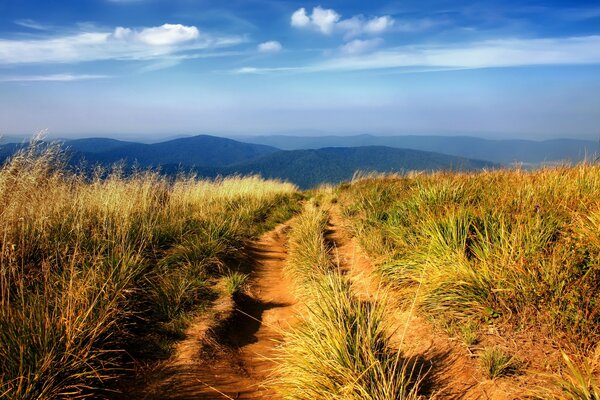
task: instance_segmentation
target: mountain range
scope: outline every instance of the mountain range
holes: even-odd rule
[[[61,141],[67,152],[73,165],[99,165],[109,166],[117,162],[123,162],[127,165],[136,165],[142,168],[158,168],[165,173],[171,175],[181,172],[194,172],[204,177],[224,176],[238,174],[259,174],[266,178],[277,178],[287,180],[297,184],[302,188],[309,188],[322,183],[336,183],[351,179],[355,171],[372,172],[402,172],[410,170],[472,170],[499,167],[497,163],[454,156],[434,152],[378,146],[344,147],[329,147],[317,149],[283,150],[268,145],[242,142],[230,139],[206,135],[201,135],[151,144],[122,141],[104,138],[92,138]],[[0,146],[0,162],[2,162],[26,144],[6,144]]]
[[[579,162],[586,158],[591,158],[600,151],[600,144],[594,141],[571,139],[558,139],[541,141],[514,139],[497,140],[466,136],[375,136],[366,134],[353,136],[285,136],[281,135],[238,137],[244,142],[267,145],[285,150],[316,149],[327,147],[345,147],[380,146],[436,152],[466,158],[485,160],[506,165],[517,163],[534,166],[545,163],[552,163],[564,161],[573,162]]]

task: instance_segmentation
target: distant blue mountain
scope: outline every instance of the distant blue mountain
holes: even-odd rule
[[[457,157],[438,153],[378,146],[366,146],[364,147],[336,148],[328,148],[308,150],[281,151],[269,154],[254,161],[236,165],[220,171],[224,173],[259,174],[266,178],[277,178],[291,181],[303,188],[309,188],[322,183],[336,183],[351,180],[355,172],[389,172],[402,173],[415,170],[424,171],[449,170],[471,171],[486,168],[492,168],[500,166],[490,162]]]
[[[474,159],[486,160],[507,165],[517,162],[528,164],[539,164],[547,162],[558,162],[562,161],[577,162],[600,152],[600,146],[598,142],[572,139],[560,139],[540,141],[526,140],[495,140],[464,136],[377,136],[367,135],[345,136],[317,136],[311,137],[274,135],[268,136],[240,137],[236,139],[246,142],[273,146],[284,150],[315,149],[332,147],[384,146],[398,148],[419,150],[435,152]]]
[[[65,147],[74,153],[75,157],[83,158],[92,163],[111,164],[119,161],[134,162],[142,166],[156,166],[168,164],[180,164],[190,166],[220,167],[251,160],[279,150],[270,146],[244,143],[229,139],[206,135],[200,135],[192,137],[181,138],[153,144],[147,144],[99,138],[71,140],[63,142]]]
[[[355,171],[374,172],[402,172],[410,170],[471,170],[497,167],[499,164],[432,152],[376,146],[285,151],[267,145],[242,143],[234,140],[211,136],[202,135],[152,144],[146,144],[101,138],[70,140],[61,142],[69,154],[71,165],[98,165],[109,166],[118,162],[124,162],[126,167],[130,168],[134,165],[143,168],[159,168],[165,174],[173,175],[179,172],[194,172],[201,176],[210,177],[238,174],[259,174],[266,178],[277,178],[294,182],[304,189],[323,183],[336,183],[351,179]],[[0,145],[0,161],[4,160],[26,145],[18,144]]]

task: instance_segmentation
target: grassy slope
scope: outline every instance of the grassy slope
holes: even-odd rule
[[[72,398],[89,392],[89,387],[103,386],[114,377],[124,359],[124,349],[132,350],[131,344],[139,342],[154,353],[164,338],[179,336],[185,327],[186,316],[207,306],[211,298],[212,284],[217,277],[229,274],[246,240],[289,216],[298,203],[293,185],[256,178],[232,178],[214,182],[185,179],[169,182],[159,175],[149,173],[123,177],[117,174],[90,181],[61,169],[61,153],[52,148],[41,151],[34,148],[18,155],[0,170],[0,225],[2,229],[0,264],[0,395],[17,399]]]
[[[292,185],[251,178],[233,178],[214,182],[180,179],[173,183],[153,173],[123,177],[117,173],[90,181],[61,169],[61,154],[50,149],[40,154],[35,149],[20,155],[0,171],[0,221],[3,228],[0,264],[0,395],[26,399],[76,396],[114,376],[123,359],[123,350],[141,339],[149,348],[157,344],[150,341],[180,334],[186,316],[208,305],[214,279],[228,274],[245,241],[291,215],[299,200]],[[515,329],[533,328],[589,361],[565,361],[570,374],[558,382],[566,398],[592,399],[599,386],[591,380],[600,365],[600,305],[600,167],[590,165],[530,172],[512,171],[465,173],[414,174],[407,177],[367,178],[342,186],[340,199],[366,249],[382,260],[381,272],[389,283],[412,299],[416,292],[419,309],[449,326],[467,327],[509,324]],[[414,396],[397,355],[389,349],[379,305],[358,301],[346,279],[337,273],[324,238],[327,214],[312,205],[298,220],[291,235],[289,269],[299,286],[299,295],[308,306],[298,328],[288,332],[278,388],[288,399],[403,398]]]
[[[345,214],[354,220],[356,233],[367,250],[382,261],[380,271],[389,283],[409,297],[417,294],[419,309],[442,325],[468,331],[470,326],[486,326],[511,325],[514,330],[531,329],[552,340],[570,353],[596,360],[597,368],[599,351],[596,347],[600,336],[600,195],[600,166],[582,165],[578,167],[545,169],[529,173],[515,170],[462,174],[445,173],[366,179],[343,186],[341,198],[345,206]]]

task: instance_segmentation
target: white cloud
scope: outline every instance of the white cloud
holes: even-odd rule
[[[340,15],[334,9],[325,9],[319,6],[312,9],[312,13],[308,15],[305,8],[300,8],[292,14],[291,21],[292,26],[298,28],[311,28],[319,31],[324,34],[330,34],[335,31],[342,32],[349,37],[365,34],[375,35],[380,34],[388,30],[393,26],[395,22],[393,18],[389,16],[385,16],[375,17],[368,19],[361,15],[354,16],[348,19],[342,20]]]
[[[177,24],[165,24],[161,26],[138,29],[122,27],[115,28],[112,32],[96,29],[73,34],[53,36],[42,36],[36,39],[0,39],[0,64],[47,63],[71,63],[104,60],[153,60],[181,52],[206,49],[220,48],[236,45],[245,40],[237,36],[227,37],[215,37],[201,33],[196,27]]]
[[[289,67],[284,70],[304,72],[352,71],[382,69],[400,69],[409,72],[423,72],[458,69],[505,68],[512,67],[554,65],[585,65],[600,64],[600,35],[564,38],[526,39],[505,39],[491,40],[458,45],[429,45],[400,47],[377,51],[366,57],[358,56],[346,51],[346,55],[335,57],[319,63],[302,66]],[[280,68],[254,68],[254,73],[269,72],[278,72]],[[359,49],[367,45],[357,41],[349,50]]]
[[[235,73],[244,74],[250,74],[259,73],[262,69],[257,68],[253,67],[243,67],[234,71]]]
[[[137,41],[153,46],[167,46],[189,41],[193,40],[198,38],[200,34],[199,30],[194,26],[186,26],[179,24],[165,24],[158,27],[145,28],[138,31],[129,28],[117,27],[112,35],[118,40]]]
[[[257,47],[259,51],[265,53],[274,52],[278,52],[282,50],[282,46],[280,42],[276,41],[268,41],[258,45],[258,47]]]
[[[311,19],[307,16],[305,8],[300,8],[292,14],[291,19],[291,25],[295,27],[304,27],[309,25],[311,21]]]
[[[110,78],[106,75],[97,75],[57,74],[51,74],[49,75],[32,75],[10,76],[0,76],[0,82],[38,82],[42,81],[51,82],[49,81],[66,82],[84,80],[97,79]]]
[[[380,17],[376,17],[367,21],[364,26],[364,31],[371,34],[378,34],[383,32],[390,28],[394,25],[394,20],[389,16],[384,16]]]
[[[379,38],[369,39],[364,40],[358,39],[353,40],[340,47],[340,52],[344,54],[350,54],[348,55],[357,54],[361,54],[372,50],[381,45],[383,40]]]
[[[313,25],[317,27],[322,33],[327,34],[331,33],[333,31],[335,24],[340,20],[340,15],[331,9],[324,9],[320,7],[313,8],[312,14],[310,18]]]

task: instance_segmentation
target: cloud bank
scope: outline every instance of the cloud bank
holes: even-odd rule
[[[385,16],[375,17],[368,19],[361,15],[354,16],[348,19],[341,19],[341,16],[334,9],[325,9],[319,6],[312,9],[312,14],[308,14],[305,8],[301,8],[295,11],[292,15],[290,21],[292,27],[303,29],[312,29],[328,35],[334,32],[340,32],[349,37],[365,34],[374,35],[380,34],[388,30],[393,26],[395,22],[393,18],[389,16]]]
[[[166,24],[159,26],[139,29],[122,27],[118,27],[111,31],[91,30],[77,33],[51,36],[44,36],[37,39],[0,39],[0,64],[67,63],[72,63],[107,60],[154,60],[185,51],[219,48],[236,45],[244,41],[241,37],[236,36],[222,37],[216,37],[206,34],[201,34],[197,27],[178,24]]]
[[[423,72],[444,69],[466,69],[499,68],[530,66],[567,65],[583,65],[600,64],[600,35],[564,38],[524,39],[510,39],[492,40],[454,45],[425,45],[398,47],[376,51],[365,57],[356,55],[373,47],[373,42],[356,40],[348,43],[340,48],[342,55],[314,64],[284,68],[298,72],[325,72],[388,69],[405,69],[410,68],[410,72]],[[255,68],[251,68],[241,72],[263,73],[281,71],[283,68]]]

